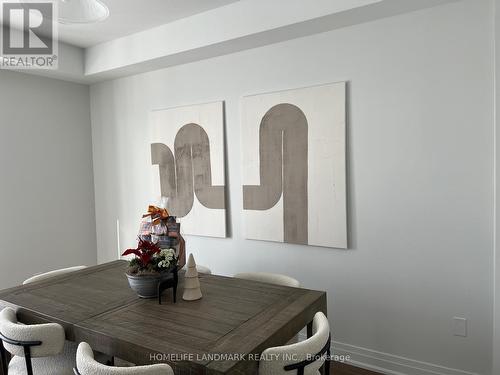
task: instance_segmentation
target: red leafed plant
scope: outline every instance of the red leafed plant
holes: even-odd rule
[[[128,249],[121,255],[124,256],[132,254],[136,255],[136,259],[140,268],[149,268],[152,263],[154,255],[161,251],[160,247],[156,244],[139,238],[138,247],[135,249]]]

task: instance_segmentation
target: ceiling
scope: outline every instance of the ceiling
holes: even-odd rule
[[[107,5],[110,11],[110,15],[108,19],[102,22],[93,24],[87,24],[59,25],[59,39],[63,42],[81,47],[87,47],[145,30],[167,23],[239,1],[240,0],[100,0]],[[1,3],[6,0],[0,0]]]
[[[100,23],[83,25],[59,25],[59,38],[61,41],[81,47],[87,47],[141,31],[222,6],[238,1],[239,0],[102,0],[108,7],[110,11],[110,17],[106,20]]]

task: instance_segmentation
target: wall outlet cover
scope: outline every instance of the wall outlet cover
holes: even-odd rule
[[[467,337],[467,320],[466,318],[458,317],[453,317],[453,334],[454,336]]]

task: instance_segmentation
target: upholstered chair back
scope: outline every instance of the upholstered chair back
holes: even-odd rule
[[[252,273],[240,273],[233,276],[236,278],[244,279],[274,284],[283,286],[296,287],[300,287],[299,281],[289,276],[280,274],[260,272],[254,272]]]
[[[317,312],[313,321],[313,336],[307,340],[294,344],[266,349],[263,353],[259,365],[259,375],[288,375],[302,373],[298,370],[286,370],[285,366],[292,366],[308,360],[313,362],[303,367],[303,375],[320,375],[319,369],[324,365],[326,359],[326,355],[330,353],[329,347],[330,343],[330,332],[328,320],[326,316],[321,312]]]
[[[72,267],[61,269],[51,271],[41,274],[35,275],[29,278],[23,282],[23,285],[45,280],[46,279],[57,276],[73,272],[87,268],[86,266],[75,266],[73,267]]]
[[[77,364],[76,373],[83,375],[174,375],[172,368],[166,364],[156,364],[148,366],[124,367],[113,367],[104,365],[96,361],[94,358],[93,352],[89,344],[82,342],[78,347],[76,360]]]
[[[61,325],[54,323],[31,325],[25,325],[18,323],[15,310],[8,308],[4,308],[0,313],[0,333],[7,339],[20,342],[35,342],[39,341],[41,344],[30,347],[31,355],[32,358],[53,356],[62,352],[65,341],[65,332]],[[25,355],[23,346],[9,344],[4,341],[3,344],[6,350],[13,355],[23,357]]]

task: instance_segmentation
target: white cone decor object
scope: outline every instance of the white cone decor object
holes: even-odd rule
[[[183,299],[187,301],[192,301],[197,300],[202,298],[202,295],[198,276],[198,272],[196,268],[196,264],[194,258],[192,254],[190,254],[187,264],[187,269],[185,275],[184,286]]]

